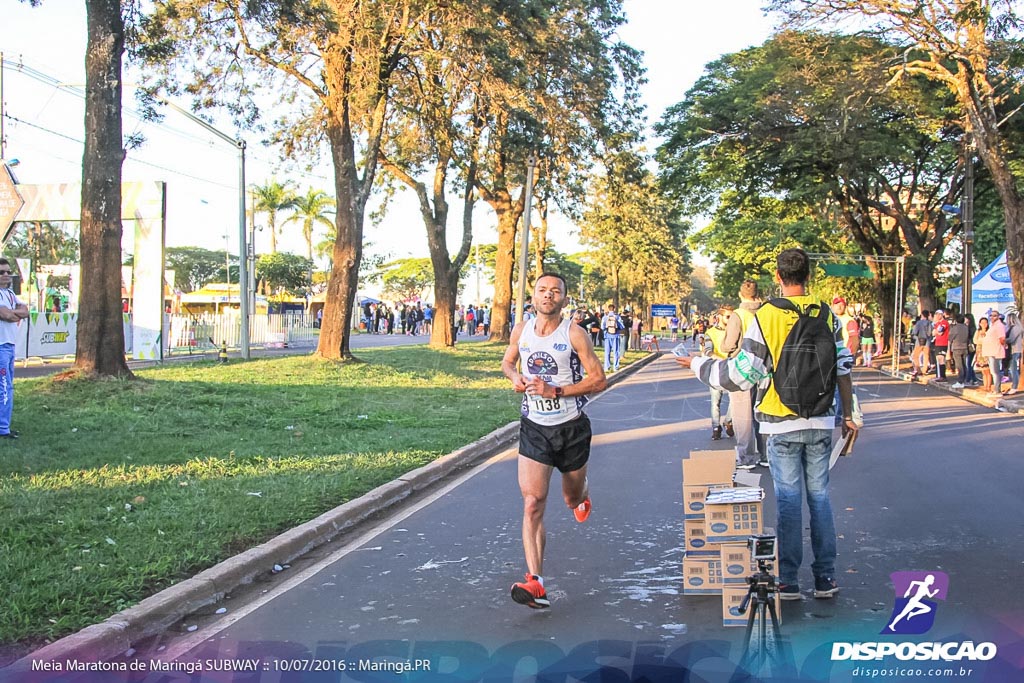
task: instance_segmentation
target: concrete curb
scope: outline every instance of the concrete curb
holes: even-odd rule
[[[256,576],[272,571],[274,564],[284,564],[332,540],[341,532],[395,505],[411,495],[452,474],[509,447],[518,438],[519,422],[515,421],[501,427],[475,441],[323,514],[172,586],[107,619],[45,646],[19,659],[0,671],[11,674],[31,672],[31,661],[106,661],[121,655],[138,641],[158,634],[202,607],[215,603],[239,586],[251,583]],[[658,358],[661,354],[651,353],[609,377],[608,386],[616,384]]]
[[[957,389],[952,387],[950,383],[940,382],[922,377],[912,377],[910,373],[901,371],[894,373],[890,369],[876,368],[880,373],[897,379],[928,386],[943,391],[980,406],[992,408],[1001,412],[1013,414],[1024,415],[1024,395],[1018,394],[1011,398],[996,398],[990,397],[978,390],[973,388]]]

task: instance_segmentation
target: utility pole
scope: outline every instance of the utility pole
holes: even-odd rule
[[[523,320],[525,305],[526,287],[529,258],[528,246],[532,206],[532,195],[534,179],[534,173],[537,162],[536,153],[531,153],[528,162],[525,192],[525,203],[521,233],[521,239],[519,265],[519,274],[517,292],[516,314],[514,317],[513,324]]]
[[[961,303],[961,314],[971,313],[973,276],[973,262],[974,222],[973,214],[974,192],[974,149],[973,138],[969,133],[965,150],[965,174],[963,194],[961,200],[961,218],[963,226],[963,263],[962,267],[963,281]]]
[[[188,118],[222,140],[235,147],[239,153],[239,204],[238,208],[239,252],[240,264],[245,260],[247,252],[246,242],[245,195],[246,190],[245,179],[245,156],[246,142],[241,138],[235,139],[219,130],[204,120],[163,97],[156,97],[177,112]],[[246,360],[250,359],[250,311],[247,284],[248,279],[244,270],[240,267],[239,277],[240,293],[240,342],[242,357]]]
[[[4,118],[4,96],[3,81],[4,59],[3,52],[0,52],[0,160],[6,159],[5,149],[6,143]]]

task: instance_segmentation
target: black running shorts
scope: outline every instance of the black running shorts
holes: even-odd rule
[[[524,457],[558,469],[562,473],[578,470],[588,463],[592,433],[590,421],[586,414],[581,413],[579,417],[563,424],[552,426],[539,425],[524,417],[521,420],[519,451]]]

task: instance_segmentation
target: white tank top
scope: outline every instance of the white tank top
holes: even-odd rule
[[[538,319],[534,318],[526,322],[519,340],[519,349],[522,372],[529,380],[538,375],[546,382],[555,386],[566,387],[581,381],[583,377],[581,361],[572,346],[569,334],[570,326],[575,323],[565,318],[552,334],[542,337],[536,334],[535,327]],[[562,397],[547,399],[524,394],[521,410],[522,416],[537,424],[550,426],[562,424],[578,417],[588,399],[584,396]]]

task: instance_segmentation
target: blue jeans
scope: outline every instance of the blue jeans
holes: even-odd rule
[[[1001,391],[1002,369],[1002,365],[1003,357],[988,356],[987,358],[989,366],[993,379],[993,392],[997,393]]]
[[[619,368],[619,362],[621,357],[620,348],[620,344],[621,336],[617,334],[613,335],[606,333],[604,341],[604,370],[608,372],[610,365],[616,372]]]
[[[1011,356],[1009,371],[1010,383],[1010,390],[1015,390],[1018,385],[1020,377],[1020,373],[1021,353],[1013,353]]]
[[[14,344],[2,344],[0,348],[0,434],[9,434],[13,406],[14,390],[13,384],[14,372],[15,348]]]
[[[811,568],[815,578],[834,577],[837,540],[828,487],[829,481],[829,463],[832,445],[832,432],[828,430],[802,430],[792,433],[767,435],[767,449],[777,501],[777,536],[779,552],[779,579],[782,584],[796,585],[803,554],[802,521],[802,490],[806,489],[810,518],[811,542],[814,558]]]
[[[721,411],[721,405],[724,397],[728,393],[712,387],[710,388],[711,402],[711,417],[712,427],[717,427],[722,426],[723,422]],[[731,422],[731,401],[726,412],[724,422]]]

